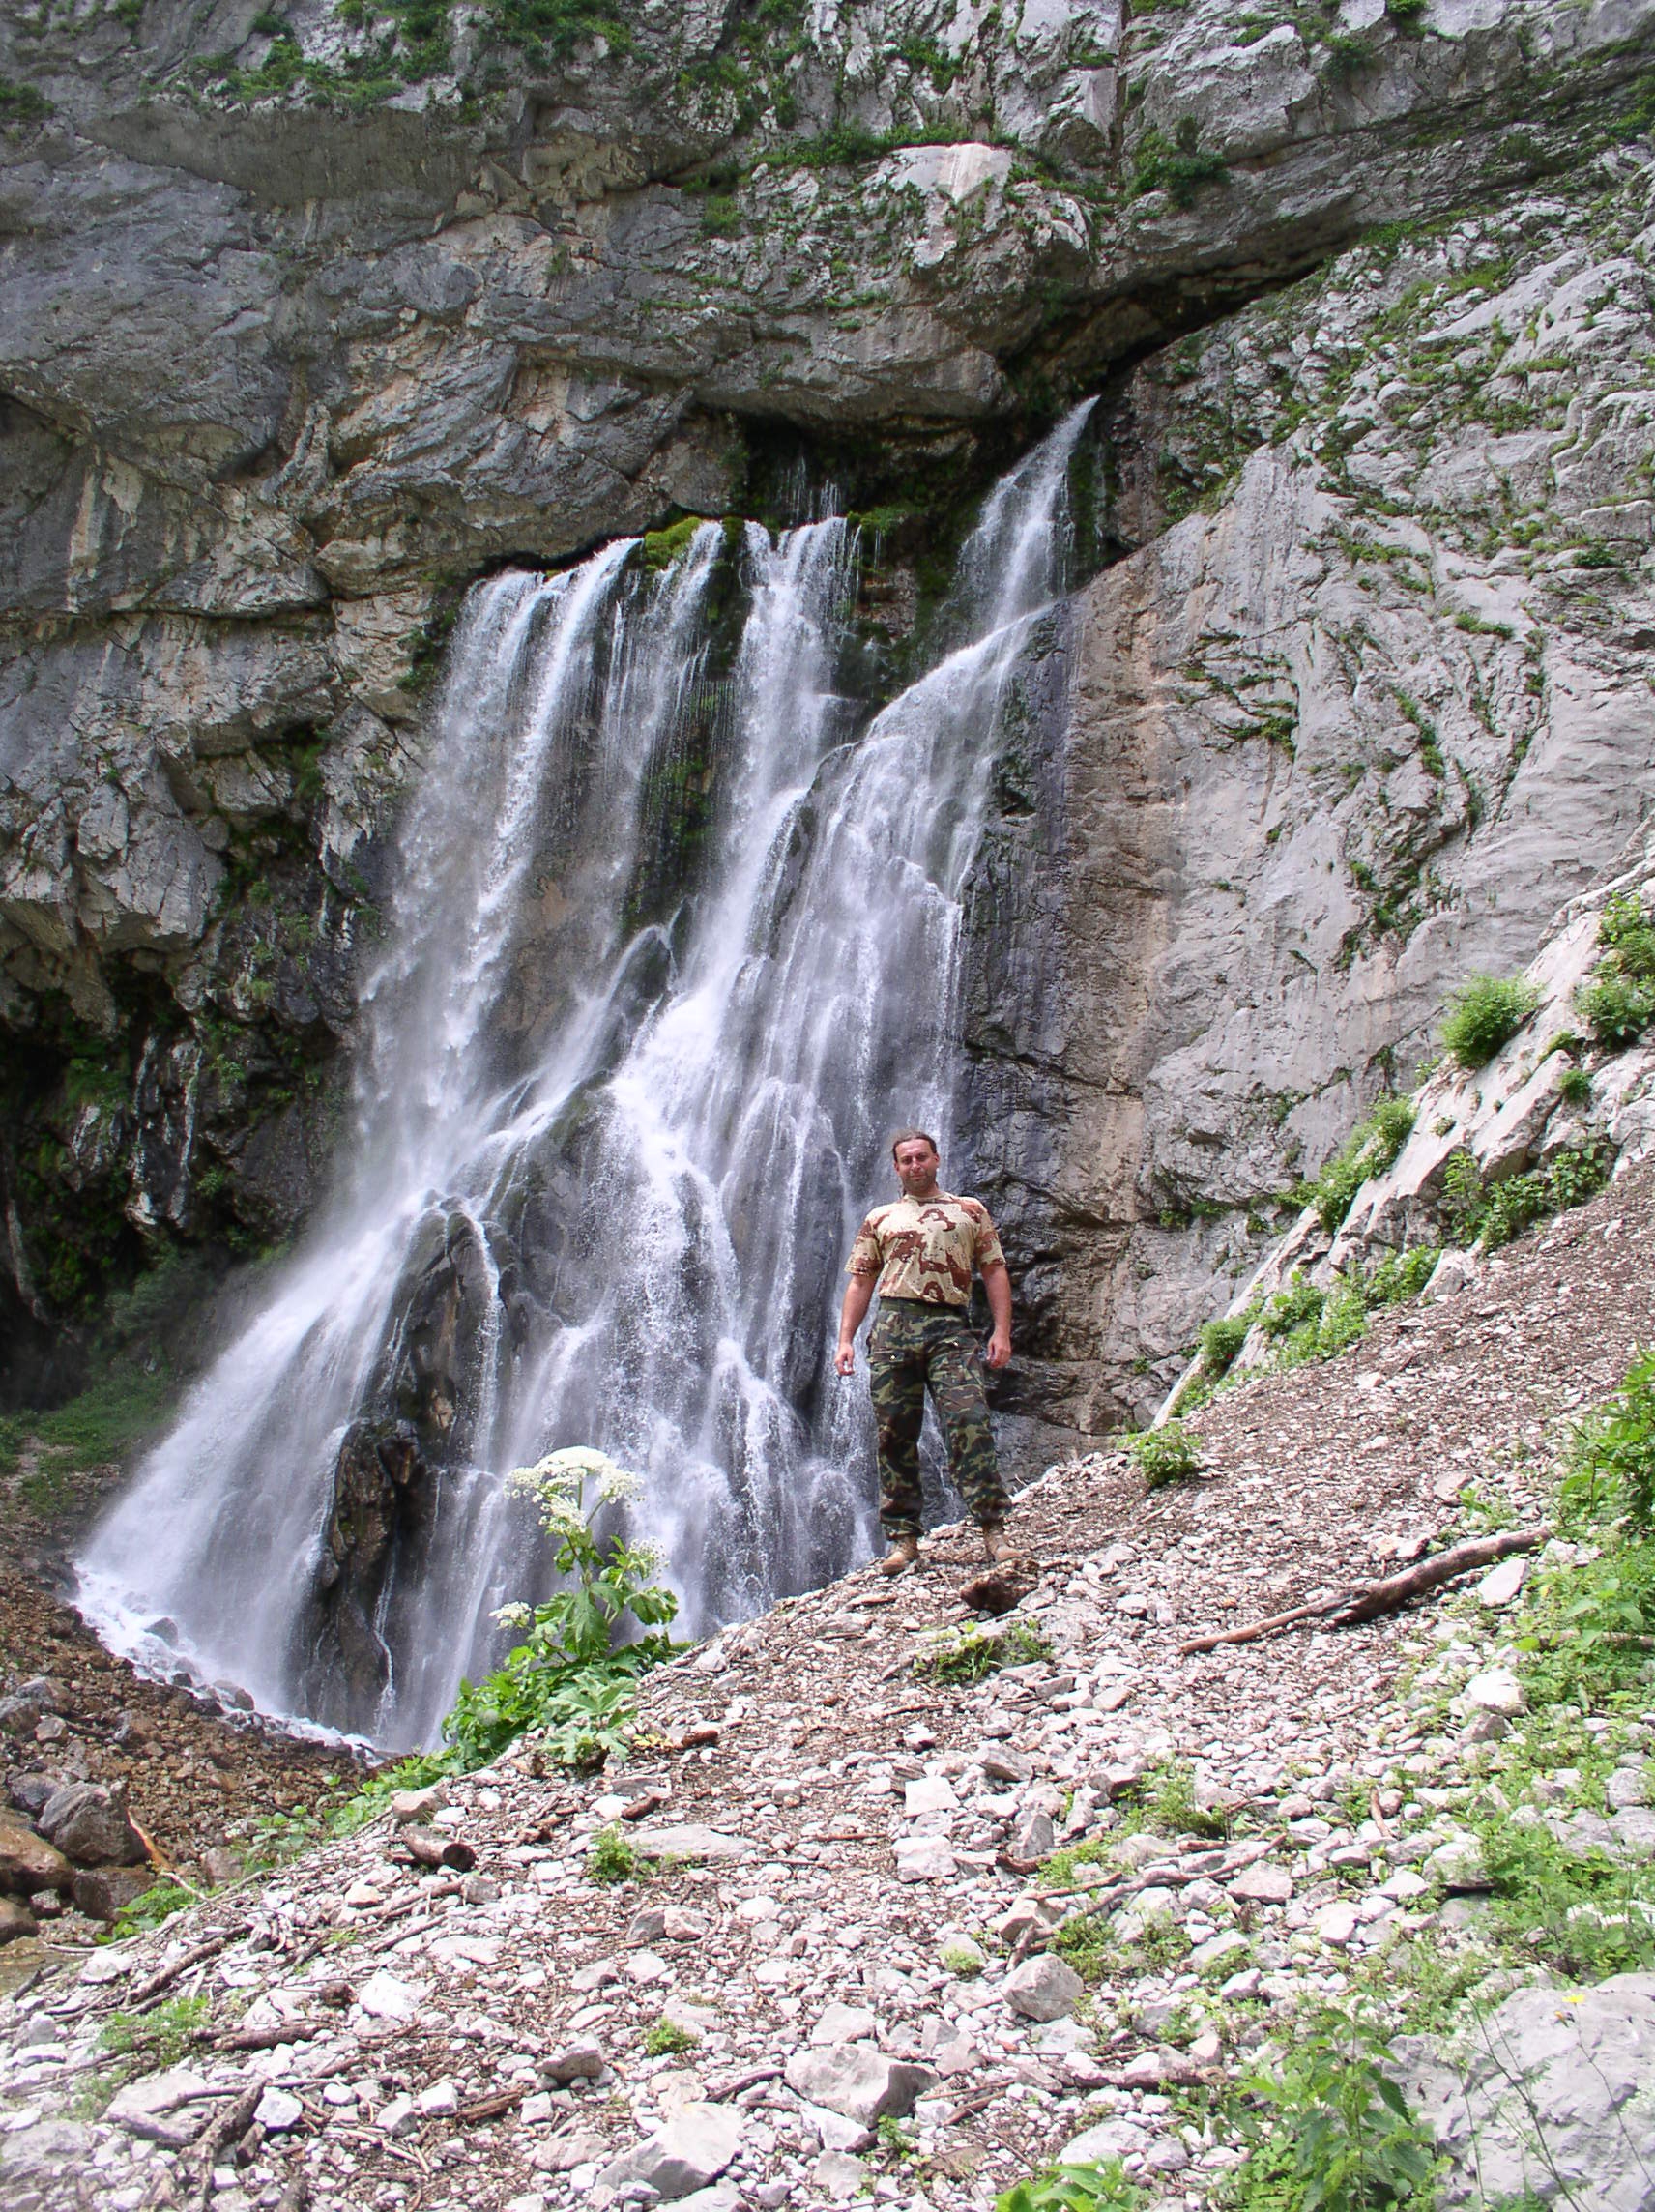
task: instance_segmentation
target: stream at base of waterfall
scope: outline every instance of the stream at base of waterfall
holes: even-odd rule
[[[421,781],[409,798],[380,961],[366,987],[355,1102],[332,1197],[241,1334],[209,1370],[78,1560],[81,1609],[112,1646],[143,1665],[244,1684],[262,1707],[408,1747],[433,1740],[459,1686],[504,1649],[493,1609],[544,1593],[549,1574],[533,1513],[504,1489],[507,1472],[566,1443],[598,1445],[641,1476],[626,1533],[657,1545],[692,1634],[845,1571],[873,1542],[874,1484],[866,1388],[831,1373],[842,1258],[863,1210],[889,1187],[888,1131],[917,1121],[953,1152],[962,893],[978,844],[1007,686],[1032,624],[1064,584],[1067,469],[1088,412],[1079,408],[991,494],[962,556],[944,659],[862,728],[832,684],[856,593],[855,535],[837,518],[731,543],[711,522],[659,573],[622,540],[566,573],[506,572],[472,589],[450,647]],[[739,637],[711,603],[733,563],[740,584]]]

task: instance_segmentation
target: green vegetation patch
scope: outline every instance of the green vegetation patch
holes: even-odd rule
[[[1510,1241],[1540,1221],[1586,1202],[1606,1186],[1612,1155],[1607,1146],[1564,1150],[1547,1166],[1486,1185],[1470,1152],[1458,1150],[1445,1162],[1440,1210],[1444,1223],[1459,1243],[1495,1249]]]
[[[1474,974],[1453,994],[1439,1031],[1442,1045],[1462,1068],[1472,1072],[1489,1063],[1532,1015],[1539,1004],[1539,990],[1524,977]]]
[[[1600,1042],[1619,1051],[1637,1040],[1655,1018],[1655,931],[1637,894],[1624,894],[1609,900],[1600,920],[1598,937],[1603,952],[1589,980],[1582,989],[1575,1003]]]
[[[915,1662],[915,1673],[947,1683],[960,1684],[973,1683],[1003,1668],[1051,1658],[1051,1646],[1030,1623],[1016,1620],[1007,1626],[989,1630],[973,1625],[937,1637],[926,1645]]]
[[[1204,1464],[1203,1440],[1180,1420],[1171,1419],[1159,1427],[1143,1432],[1130,1440],[1128,1448],[1148,1489],[1152,1490],[1198,1475]]]
[[[1323,1229],[1332,1234],[1342,1225],[1362,1183],[1388,1171],[1400,1154],[1413,1129],[1417,1111],[1411,1099],[1392,1097],[1380,1100],[1313,1181],[1296,1186],[1292,1194],[1294,1204],[1314,1207]]]
[[[1137,146],[1129,195],[1135,199],[1164,189],[1181,211],[1191,208],[1205,187],[1228,177],[1230,167],[1222,155],[1199,144],[1199,125],[1194,117],[1181,117],[1171,141],[1157,128],[1147,131]]]

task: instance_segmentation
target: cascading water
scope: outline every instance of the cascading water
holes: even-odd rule
[[[503,1490],[506,1471],[566,1442],[599,1443],[645,1478],[632,1530],[663,1547],[691,1629],[740,1615],[848,1566],[872,1531],[871,1438],[863,1392],[834,1382],[829,1359],[843,1252],[863,1208],[886,1189],[888,1126],[917,1120],[950,1147],[962,890],[978,840],[1003,693],[1033,617],[1062,583],[1064,486],[1084,407],[996,489],[963,556],[948,657],[856,735],[831,684],[854,582],[855,544],[839,520],[744,538],[745,622],[729,666],[717,667],[708,599],[726,549],[720,526],[704,525],[664,577],[645,574],[628,541],[553,578],[513,572],[474,589],[452,646],[425,779],[411,807],[382,967],[370,980],[355,1137],[338,1196],[244,1335],[217,1361],[80,1561],[83,1608],[116,1646],[150,1664],[178,1664],[142,1624],[163,1612],[202,1673],[244,1682],[261,1704],[410,1744],[431,1738],[463,1674],[488,1660],[493,1608],[544,1583],[534,1529]]]

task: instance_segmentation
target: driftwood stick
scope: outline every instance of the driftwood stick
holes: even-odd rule
[[[213,1958],[250,1933],[249,1923],[239,1923],[193,1945],[172,1964],[155,1971],[127,1994],[126,2004],[128,2009],[134,2009],[150,2001],[189,1969]]]
[[[1253,1622],[1245,1627],[1188,1640],[1176,1646],[1179,1657],[1208,1652],[1222,1645],[1255,1641],[1284,1627],[1316,1617],[1337,1625],[1352,1625],[1394,1612],[1427,1592],[1462,1575],[1482,1569],[1512,1554],[1533,1550],[1550,1538],[1551,1528],[1544,1526],[1466,1541],[1422,1559],[1401,1573],[1344,1591],[1340,1595]]]

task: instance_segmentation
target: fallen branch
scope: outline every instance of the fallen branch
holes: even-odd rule
[[[755,2068],[735,2077],[726,2082],[709,2086],[706,2095],[709,2102],[732,2101],[749,2089],[782,2077],[783,2069],[775,2064]]]
[[[151,2001],[182,1975],[196,1965],[212,1959],[251,1932],[250,1923],[240,1923],[190,1947],[172,1964],[157,1970],[127,1993],[126,2009],[134,2010]]]
[[[528,2090],[521,2085],[488,2095],[469,2105],[458,2108],[452,2116],[457,2125],[474,2125],[502,2116],[524,2100]]]
[[[397,1840],[412,1862],[426,1869],[441,1869],[461,1873],[469,1872],[475,1867],[477,1854],[474,1848],[460,1839],[433,1834],[412,1826],[404,1828]]]
[[[1552,1529],[1546,1526],[1470,1540],[1430,1556],[1401,1573],[1252,1623],[1244,1627],[1188,1640],[1176,1646],[1179,1657],[1208,1652],[1222,1645],[1256,1641],[1275,1631],[1316,1618],[1336,1626],[1352,1625],[1391,1613],[1459,1576],[1484,1568],[1512,1554],[1534,1550],[1551,1536]]]
[[[280,2046],[311,2039],[334,2023],[298,2020],[261,2028],[226,2031],[211,2038],[215,2050],[232,2052],[248,2052],[274,2049]]]

